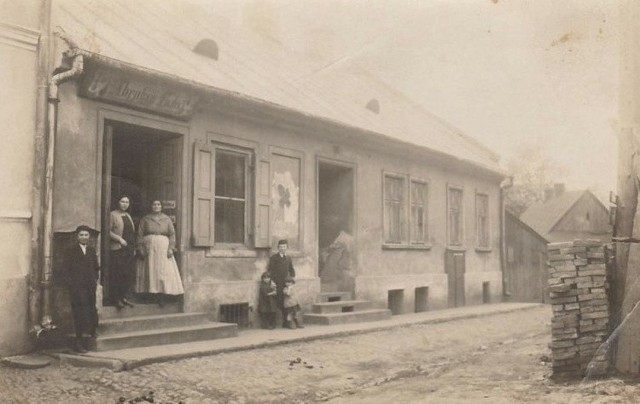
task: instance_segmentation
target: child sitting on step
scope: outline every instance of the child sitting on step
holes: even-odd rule
[[[277,301],[276,300],[276,284],[271,280],[271,276],[269,272],[264,272],[261,276],[261,280],[259,288],[258,313],[259,312],[261,328],[266,329],[274,329],[276,324]]]
[[[304,328],[302,324],[298,321],[298,315],[300,308],[298,301],[295,295],[295,291],[293,286],[295,283],[294,277],[287,277],[285,280],[285,286],[283,290],[284,300],[283,305],[285,310],[287,327],[291,329],[300,328]]]

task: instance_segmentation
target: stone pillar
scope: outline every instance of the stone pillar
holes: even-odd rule
[[[552,326],[552,339],[550,345],[552,352],[553,376],[557,378],[578,378],[586,376],[599,376],[605,374],[608,368],[608,345],[604,343],[609,335],[609,308],[607,295],[608,283],[603,244],[598,240],[576,240],[571,242],[552,243],[548,245],[549,269],[549,291],[553,311]]]

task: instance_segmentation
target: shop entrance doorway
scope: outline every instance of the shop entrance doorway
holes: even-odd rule
[[[321,289],[325,292],[342,292],[353,291],[355,272],[354,213],[354,195],[355,169],[349,165],[324,161],[318,161],[318,231],[319,253],[319,274],[321,281]]]
[[[129,212],[134,221],[136,231],[139,220],[151,211],[151,203],[158,198],[163,204],[163,212],[172,218],[176,231],[176,240],[180,240],[181,225],[180,220],[180,207],[182,139],[181,135],[152,128],[114,121],[105,120],[103,139],[101,253],[103,305],[113,305],[112,296],[116,279],[110,276],[109,223],[110,212],[116,209],[121,195],[126,194],[130,199]],[[176,258],[180,267],[180,256],[178,251]]]

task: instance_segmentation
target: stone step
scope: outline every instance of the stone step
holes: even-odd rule
[[[304,323],[308,324],[327,325],[331,325],[353,323],[386,320],[391,318],[391,311],[387,309],[372,309],[370,310],[366,310],[343,313],[336,313],[318,314],[314,313],[304,314],[303,319]]]
[[[101,320],[115,318],[121,319],[125,318],[146,316],[161,315],[179,313],[183,310],[180,303],[170,303],[161,307],[157,304],[135,304],[135,307],[126,307],[122,309],[118,309],[112,306],[104,306],[99,311],[99,316]]]
[[[100,335],[109,335],[126,332],[143,331],[148,330],[177,327],[181,327],[202,324],[206,324],[210,322],[210,315],[207,313],[174,313],[170,314],[166,314],[145,316],[101,319],[98,330]]]
[[[90,341],[90,350],[103,351],[129,348],[182,343],[232,337],[237,336],[237,324],[209,322],[208,323],[181,327],[175,327],[141,331],[136,331],[120,333],[105,336],[99,335],[97,339]]]
[[[369,301],[359,300],[344,300],[340,301],[330,302],[317,303],[313,304],[312,308],[312,312],[317,314],[332,313],[342,313],[366,310],[370,308],[371,304]]]
[[[352,296],[351,292],[342,291],[344,292],[320,292],[317,298],[319,303],[328,302],[351,300]]]

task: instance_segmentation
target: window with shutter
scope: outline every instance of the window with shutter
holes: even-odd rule
[[[213,149],[211,143],[207,141],[199,141],[194,144],[194,178],[193,185],[194,189],[193,204],[193,233],[192,237],[194,246],[214,246],[214,220],[215,216],[214,209],[214,160]]]
[[[252,181],[250,176],[253,171],[251,165],[253,151],[245,148],[213,143],[205,141],[196,142],[194,153],[194,196],[193,219],[193,238],[195,246],[250,245],[250,234],[265,232],[251,229],[254,222],[250,215],[252,211],[251,196]],[[268,232],[268,221],[265,228]],[[259,224],[265,226],[264,221]],[[260,226],[256,222],[256,229]],[[256,200],[260,196],[256,194]]]

